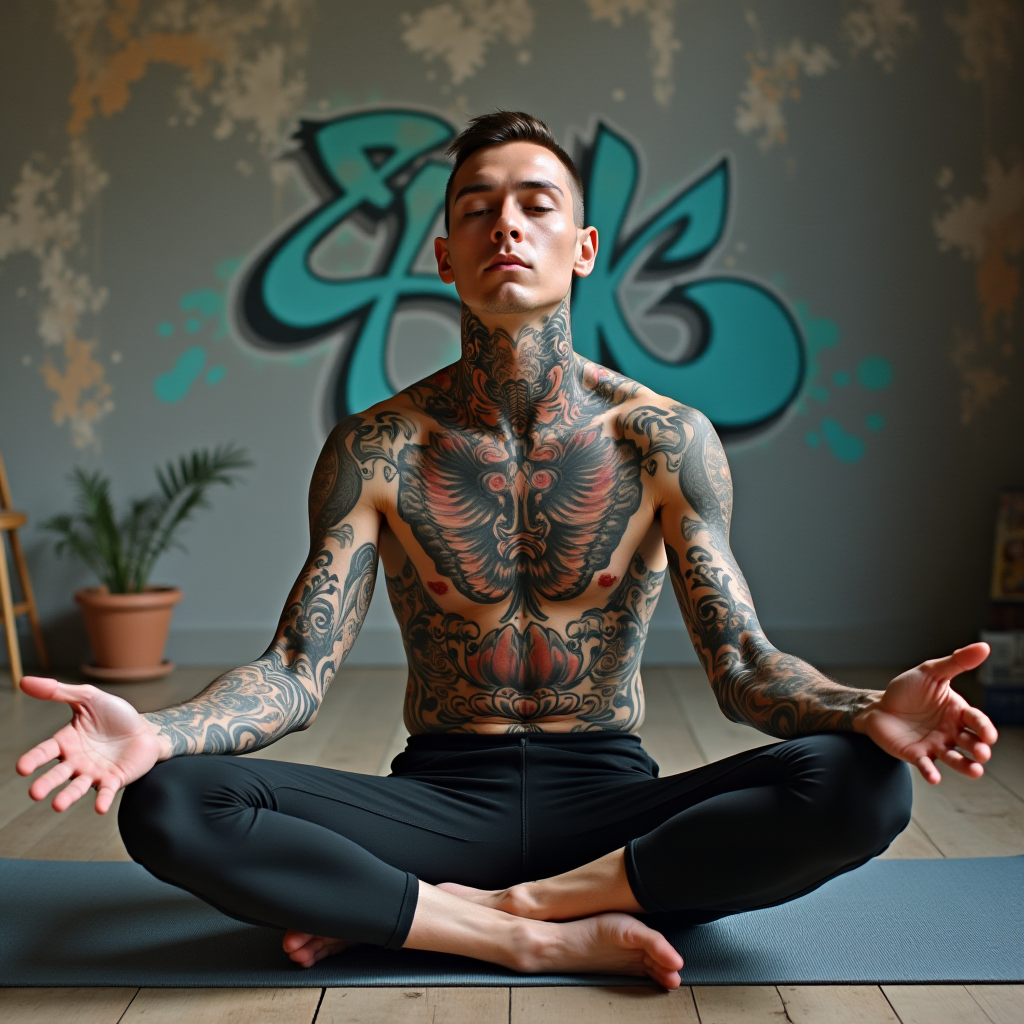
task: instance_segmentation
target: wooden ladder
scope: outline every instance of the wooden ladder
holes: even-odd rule
[[[16,622],[16,618],[21,615],[28,616],[39,660],[44,670],[49,670],[49,660],[45,646],[34,595],[17,529],[27,524],[27,514],[13,509],[8,480],[3,460],[0,454],[0,600],[13,686],[16,690],[23,674]],[[6,547],[3,538],[4,533],[8,536],[23,600],[15,603],[13,599]]]

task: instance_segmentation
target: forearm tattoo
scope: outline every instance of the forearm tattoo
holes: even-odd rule
[[[634,731],[644,718],[640,680],[640,656],[665,573],[648,569],[639,553],[633,557],[628,576],[619,583],[604,607],[590,608],[559,631],[532,621],[522,633],[511,623],[487,631],[461,615],[443,612],[424,586],[412,561],[407,558],[399,574],[386,577],[389,595],[403,634],[411,674],[405,708],[405,721],[411,732],[459,732],[480,721],[505,722],[507,732],[539,731],[537,720],[568,716],[576,720],[571,731],[603,730]]]
[[[658,471],[657,455],[662,455],[667,471],[678,473],[679,487],[696,516],[683,515],[680,525],[687,565],[682,566],[676,548],[666,544],[672,583],[692,640],[724,713],[732,720],[745,722],[773,736],[789,737],[816,732],[852,729],[853,718],[871,702],[869,692],[837,684],[800,659],[781,653],[768,642],[758,622],[746,584],[729,548],[728,536],[732,507],[732,485],[724,452],[708,421],[694,410],[678,406],[667,412],[653,407],[636,410],[629,418],[629,426],[645,439],[645,468],[652,474]]]
[[[355,541],[352,526],[342,521],[357,504],[363,480],[371,478],[377,463],[393,473],[392,445],[403,428],[390,416],[379,416],[368,423],[355,416],[343,421],[332,433],[317,464],[310,490],[311,552],[282,615],[277,638],[264,655],[251,664],[225,673],[190,701],[146,716],[170,742],[173,754],[210,753],[239,753],[264,747],[289,732],[305,728],[313,721],[335,672],[354,644],[372,596],[376,577],[377,545],[367,542],[351,552],[343,584],[339,582],[337,563]]]

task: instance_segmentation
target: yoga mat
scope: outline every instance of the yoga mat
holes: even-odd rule
[[[121,862],[94,863],[0,859],[0,986],[93,986],[254,987],[652,984],[644,979],[589,975],[523,975],[475,960],[442,954],[357,947],[305,970],[290,963],[280,949],[281,931],[242,924],[221,914],[187,893],[157,881],[136,864]],[[683,984],[727,984],[1024,982],[1024,857],[946,860],[885,860],[872,862],[791,903],[689,928],[673,928],[667,914],[649,919],[676,944],[685,959]]]

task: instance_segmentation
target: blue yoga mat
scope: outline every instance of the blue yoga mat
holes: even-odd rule
[[[0,859],[0,986],[121,986],[218,987],[538,985],[651,984],[643,979],[590,975],[522,975],[473,959],[442,954],[357,947],[305,970],[291,963],[280,950],[281,931],[242,924],[224,916],[187,893],[156,880],[135,863],[91,863]],[[685,958],[683,984],[730,984],[1024,982],[1024,857],[946,860],[888,860],[872,862],[789,904],[690,928],[675,928],[666,914],[650,920],[672,940]]]

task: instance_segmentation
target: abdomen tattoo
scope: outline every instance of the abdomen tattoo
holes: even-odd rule
[[[627,574],[602,608],[590,608],[559,631],[533,621],[522,631],[510,622],[488,631],[460,615],[442,611],[423,584],[413,562],[408,557],[398,575],[387,577],[388,593],[403,633],[410,673],[405,709],[406,723],[412,733],[470,731],[481,724],[504,725],[508,731],[542,731],[552,719],[575,719],[571,731],[602,730],[634,731],[644,716],[640,679],[640,658],[651,618],[666,572],[649,570],[640,554],[635,554]]]

